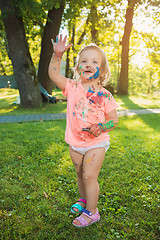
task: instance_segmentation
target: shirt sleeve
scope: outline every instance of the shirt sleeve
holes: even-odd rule
[[[117,108],[118,108],[118,105],[115,100],[111,93],[109,93],[107,98],[105,102],[105,113],[108,113]]]

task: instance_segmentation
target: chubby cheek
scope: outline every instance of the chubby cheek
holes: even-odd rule
[[[83,69],[82,65],[79,65],[77,68],[77,72],[78,72],[81,77],[83,73]]]
[[[77,68],[78,72],[79,71],[82,69],[82,65],[79,65]]]
[[[77,71],[80,76],[82,77],[84,73],[83,70],[79,69]]]

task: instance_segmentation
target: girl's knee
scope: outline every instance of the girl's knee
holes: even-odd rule
[[[91,172],[83,171],[83,176],[82,176],[84,181],[88,181],[86,182],[90,181],[94,181],[97,180],[97,176],[96,176]]]

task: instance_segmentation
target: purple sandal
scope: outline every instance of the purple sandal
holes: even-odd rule
[[[93,220],[91,221],[93,222],[89,223],[81,216],[80,216],[76,218],[80,223],[82,225],[78,225],[74,223],[73,224],[74,226],[79,227],[85,227],[90,225],[100,220],[100,217],[98,209],[97,210],[95,214],[94,215],[89,211],[85,209],[83,209],[82,212],[83,214]]]

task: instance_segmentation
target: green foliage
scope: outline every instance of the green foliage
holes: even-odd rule
[[[79,196],[77,189],[76,178],[76,174],[69,155],[68,145],[64,142],[65,125],[65,121],[37,122],[33,123],[13,124],[2,124],[0,135],[1,149],[0,153],[1,163],[1,198],[0,205],[1,227],[1,239],[60,239],[74,240],[79,239],[110,239],[154,240],[158,240],[159,229],[158,225],[159,207],[158,209],[159,197],[159,161],[160,151],[159,146],[160,132],[159,119],[160,115],[156,114],[154,115],[145,115],[130,117],[121,117],[119,120],[119,126],[111,134],[111,146],[107,153],[99,176],[100,192],[98,207],[100,212],[101,218],[100,222],[83,229],[77,229],[71,224],[75,216],[71,214],[70,209],[71,205],[76,202]]]
[[[81,48],[92,41],[91,29],[93,24],[95,29],[98,33],[97,37],[97,41],[105,52],[109,61],[109,67],[110,65],[112,75],[110,81],[116,89],[117,88],[121,64],[120,65],[121,53],[120,41],[122,40],[126,8],[127,2],[121,1],[101,1],[97,0],[95,1],[76,0],[72,1],[66,1],[65,10],[63,17],[63,21],[60,28],[67,28],[69,35],[68,42],[74,42],[74,47],[69,51],[70,69],[74,66],[75,57]],[[141,51],[140,46],[142,42],[145,43],[148,53],[148,57],[150,61],[150,71],[147,63],[143,69],[139,69],[130,62],[129,75],[129,93],[143,92],[146,93],[160,88],[160,83],[159,79],[160,75],[159,66],[159,35],[142,33],[134,30],[132,33],[130,44],[130,61],[137,52]],[[44,0],[16,0],[12,2],[19,10],[19,14],[23,17],[27,39],[29,44],[31,54],[34,64],[37,70],[39,62],[41,47],[41,40],[43,36],[43,31],[47,20],[48,10],[54,6],[57,8],[65,1],[51,0],[46,1]],[[8,49],[2,20],[0,18],[0,45],[1,49],[0,56],[0,75],[6,74],[10,76],[13,72],[11,62],[8,57]],[[158,17],[159,15],[158,1],[152,1],[149,0],[145,1],[137,1],[137,9],[134,14],[138,14],[140,10],[144,12],[146,16],[152,15],[151,16],[155,25],[159,23]],[[97,15],[95,18],[91,17],[91,10],[93,6],[97,9]],[[143,6],[139,11],[139,4]],[[115,40],[115,35],[119,36],[117,40]],[[75,30],[75,36],[74,36],[73,29]],[[80,45],[79,42],[82,37]],[[151,83],[149,87],[149,82]]]
[[[0,15],[0,50],[1,48],[0,55],[0,75],[9,75],[13,74],[13,68],[10,60],[8,54],[8,48],[7,44],[6,35],[4,29],[3,23],[1,17],[1,12]]]

